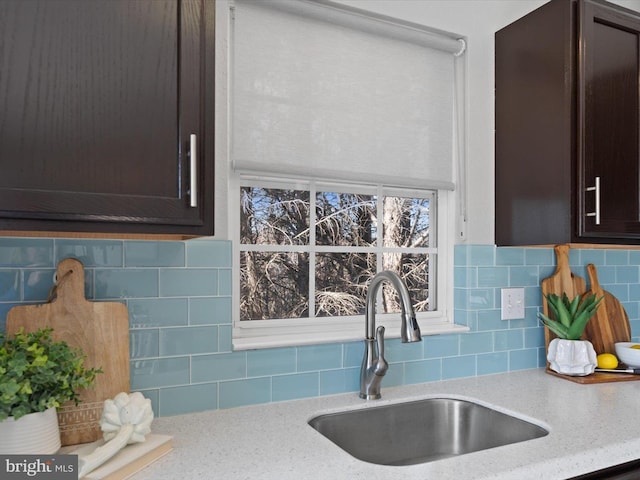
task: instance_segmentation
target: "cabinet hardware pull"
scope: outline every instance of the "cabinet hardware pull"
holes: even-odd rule
[[[197,172],[197,134],[191,134],[190,137],[190,207],[198,207],[198,202],[197,195],[198,197]]]
[[[593,212],[586,213],[586,216],[595,217],[595,225],[600,225],[600,177],[596,175],[595,180],[595,185],[591,187],[587,187],[585,191],[593,191],[595,194],[595,211]]]

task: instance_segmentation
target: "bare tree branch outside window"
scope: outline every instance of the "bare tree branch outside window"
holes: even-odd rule
[[[429,277],[430,253],[426,251],[430,246],[430,197],[420,198],[369,195],[318,191],[312,199],[310,191],[249,187],[241,187],[241,235],[240,320],[258,320],[286,318],[359,315],[363,313],[368,282],[379,269],[395,270],[404,278],[418,311],[430,310]],[[393,289],[383,289],[383,307],[387,313],[401,310]]]

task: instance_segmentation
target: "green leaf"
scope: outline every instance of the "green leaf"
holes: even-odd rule
[[[581,302],[580,303],[581,297],[577,296],[571,301],[569,310],[570,314],[573,318],[575,316],[579,306]]]
[[[560,338],[569,339],[580,339],[588,322],[594,315],[603,297],[597,299],[595,294],[589,294],[579,295],[570,300],[564,292],[561,297],[554,294],[549,294],[545,296],[550,311],[555,318],[551,318],[540,313],[537,314],[541,321],[556,335]]]
[[[601,301],[603,297],[597,300],[595,294],[585,294],[581,297],[576,297],[582,300],[579,305],[579,307],[576,312],[576,316],[580,315],[584,311],[590,309],[595,309],[597,305]]]
[[[550,306],[553,313],[557,320],[564,326],[568,328],[570,325],[570,316],[569,311],[564,303],[564,298],[567,298],[565,293],[562,298],[554,294],[550,294],[546,297],[549,306]]]
[[[563,295],[562,300],[557,303],[557,308],[560,316],[559,319],[562,324],[567,328],[571,326],[572,318],[569,309],[570,302],[566,294],[564,292]]]
[[[554,334],[560,338],[566,338],[567,333],[567,329],[564,325],[543,315],[542,313],[538,313],[538,316],[542,321]]]
[[[92,386],[98,373],[103,371],[97,368],[86,368],[84,364],[85,356],[82,351],[69,347],[65,342],[52,340],[52,328],[47,328],[25,334],[22,330],[10,338],[0,333],[0,421],[9,416],[17,418],[29,413],[44,411],[51,407],[57,407],[69,400],[78,403],[81,390]]]
[[[547,302],[549,309],[555,318],[558,319],[559,317],[559,313],[557,308],[557,304],[559,300],[558,296],[554,294],[550,294],[546,296]]]

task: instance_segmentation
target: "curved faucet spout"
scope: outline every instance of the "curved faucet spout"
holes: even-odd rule
[[[408,289],[406,285],[399,275],[393,271],[385,270],[375,275],[369,284],[365,309],[365,319],[366,325],[365,338],[375,339],[375,307],[378,290],[384,281],[391,283],[400,296],[402,313],[401,316],[402,323],[401,328],[402,343],[421,341],[421,333],[416,319],[414,309],[410,297]]]
[[[365,349],[360,378],[360,397],[364,399],[376,399],[381,398],[380,389],[382,379],[387,370],[388,365],[384,357],[384,327],[375,328],[375,305],[378,290],[384,281],[390,282],[400,296],[402,312],[401,318],[402,322],[401,331],[402,343],[421,341],[421,334],[410,299],[410,295],[405,283],[394,271],[382,271],[373,277],[369,285],[365,309],[365,320],[366,324],[365,339]]]

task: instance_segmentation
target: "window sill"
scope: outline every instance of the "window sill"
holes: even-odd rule
[[[279,334],[251,335],[234,330],[233,351],[299,346],[332,343],[344,343],[364,340],[364,325],[360,325],[359,328],[344,328],[329,332],[325,331],[312,331],[291,333],[290,331]],[[469,326],[460,325],[447,322],[439,323],[430,322],[426,324],[420,324],[422,336],[464,333],[470,330]],[[388,325],[385,334],[385,338],[400,338],[400,325]]]

